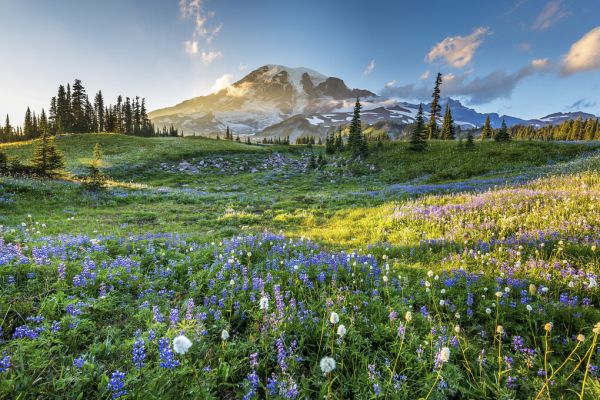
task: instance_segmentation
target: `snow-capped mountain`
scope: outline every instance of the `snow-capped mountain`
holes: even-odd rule
[[[222,135],[228,125],[234,134],[253,135],[260,137],[288,137],[292,141],[301,136],[325,136],[329,129],[350,123],[356,98],[360,97],[362,106],[361,121],[370,124],[388,121],[396,124],[409,124],[415,122],[418,105],[379,96],[369,90],[348,88],[344,81],[335,77],[329,77],[308,68],[291,68],[279,65],[265,65],[253,71],[232,85],[212,94],[191,99],[174,106],[150,112],[149,116],[158,127],[173,125],[186,135]],[[495,113],[480,113],[463,105],[457,100],[445,98],[440,101],[443,108],[449,102],[456,125],[466,128],[482,127],[488,115],[493,127],[499,127],[504,119],[508,126],[523,124],[538,126],[558,123],[579,117],[586,119],[596,117],[582,112],[557,113],[538,119],[527,120]],[[426,120],[430,104],[424,104]]]
[[[333,77],[327,77],[315,71],[305,68],[290,68],[278,65],[266,65],[253,71],[232,85],[215,93],[190,99],[175,106],[154,111],[148,115],[156,125],[160,126],[172,124],[186,134],[211,134],[224,131],[228,125],[237,134],[253,134],[296,115],[329,112],[345,106],[345,100],[359,97],[364,98],[375,97],[375,94],[367,90],[349,89],[341,79]]]

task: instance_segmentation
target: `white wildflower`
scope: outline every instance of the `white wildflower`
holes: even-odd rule
[[[223,341],[224,341],[228,340],[230,336],[228,331],[224,329],[223,329],[221,333],[221,337]]]
[[[320,367],[321,371],[325,374],[327,374],[333,371],[336,367],[336,363],[334,359],[330,357],[323,357],[320,362]]]
[[[181,335],[176,337],[173,340],[173,349],[176,353],[181,354],[185,354],[189,349],[192,345],[192,342],[185,336]]]
[[[269,298],[265,296],[264,296],[260,298],[259,305],[261,310],[267,311],[269,307]]]
[[[449,361],[450,355],[450,350],[448,347],[444,347],[440,350],[439,357],[440,362],[445,363]]]
[[[331,312],[329,320],[331,324],[337,324],[339,321],[339,315],[337,313],[333,312]]]

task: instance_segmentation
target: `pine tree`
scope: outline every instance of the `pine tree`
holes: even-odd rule
[[[12,137],[13,129],[10,123],[9,115],[7,114],[6,116],[4,130],[5,135],[7,135],[8,139],[9,142],[10,140],[11,135]]]
[[[501,142],[506,142],[510,140],[510,136],[505,122],[503,119],[501,127],[496,134],[495,139],[496,141]]]
[[[42,134],[50,134],[50,131],[46,114],[44,109],[42,109],[39,120],[39,133]]]
[[[64,167],[64,161],[62,153],[57,149],[54,143],[54,138],[48,135],[48,133],[43,133],[40,139],[36,141],[31,162],[33,167],[38,174],[46,176],[53,176],[59,173]]]
[[[121,133],[122,134],[126,131],[124,130],[123,113],[123,102],[122,97],[120,94],[117,98],[117,103],[114,110],[115,114],[115,125],[117,133]]]
[[[442,80],[442,74],[438,72],[435,83],[434,89],[432,95],[432,100],[430,113],[428,125],[427,129],[430,140],[439,138],[439,128],[437,124],[437,119],[439,116],[441,111],[441,107],[439,103],[440,99],[441,88]]]
[[[94,108],[97,118],[97,127],[95,127],[98,132],[105,132],[105,112],[104,101],[103,96],[100,90],[96,95],[94,101]]]
[[[325,150],[327,154],[334,154],[336,150],[335,141],[335,131],[330,131],[332,132],[328,132],[326,139],[325,146]]]
[[[449,104],[447,102],[444,116],[441,133],[441,138],[445,140],[454,140],[456,135],[455,134],[454,122],[452,116]]]
[[[130,99],[131,98],[127,97],[126,98],[123,109],[123,121],[124,127],[123,127],[125,135],[129,135],[133,134],[133,112],[131,104]]]
[[[473,138],[473,135],[471,130],[468,130],[466,143],[465,144],[465,149],[468,150],[472,150],[476,147],[475,146]]]
[[[32,138],[33,128],[32,116],[29,106],[26,111],[24,120],[23,129],[23,133],[27,139]]]
[[[492,131],[490,119],[489,115],[487,115],[486,118],[482,131],[481,136],[481,140],[490,139],[491,139],[493,135],[493,131]]]
[[[357,98],[354,109],[353,117],[350,126],[349,134],[348,139],[348,147],[350,151],[353,158],[366,157],[368,152],[368,149],[365,143],[363,143],[365,139],[362,132],[362,126],[360,114],[361,106],[359,98]]]
[[[410,142],[409,149],[415,151],[421,151],[425,150],[427,144],[425,138],[426,130],[423,115],[423,108],[421,103],[416,117],[416,123],[413,129],[411,136]]]
[[[73,118],[73,131],[77,133],[82,133],[87,131],[86,110],[86,104],[87,98],[84,87],[79,79],[75,79],[72,89],[71,98],[71,111]]]
[[[106,182],[106,178],[99,168],[102,166],[102,151],[99,143],[96,143],[93,150],[93,157],[88,167],[88,175],[86,181],[88,187],[94,190],[100,189],[104,186]]]
[[[52,97],[49,110],[48,123],[48,129],[49,133],[54,134],[56,133],[57,111],[56,102],[56,97]]]
[[[572,127],[570,137],[571,140],[581,140],[583,137],[583,129],[582,120],[581,116],[578,116],[575,120]]]

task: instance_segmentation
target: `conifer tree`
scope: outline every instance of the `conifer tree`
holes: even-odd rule
[[[88,168],[88,172],[87,183],[90,188],[94,190],[100,189],[104,186],[106,182],[106,178],[99,168],[102,166],[102,151],[99,143],[96,143],[93,150],[93,157],[89,164]]]
[[[456,135],[455,134],[454,122],[452,116],[449,104],[449,102],[446,106],[442,127],[441,134],[441,138],[445,140],[454,140]]]
[[[439,103],[440,99],[441,88],[442,80],[442,74],[438,72],[435,83],[434,89],[432,95],[432,100],[430,113],[428,125],[427,130],[429,139],[439,139],[439,128],[437,124],[437,119],[439,116],[441,111],[441,107]]]
[[[23,133],[27,139],[32,138],[33,128],[32,116],[29,106],[26,111],[24,120],[23,129]]]
[[[50,134],[47,117],[44,109],[42,109],[39,120],[39,133],[42,134]]]
[[[31,162],[33,167],[38,174],[46,176],[53,176],[59,173],[64,167],[64,161],[62,153],[57,149],[54,143],[54,138],[47,133],[43,133],[40,139],[35,142],[34,150]]]
[[[493,131],[492,131],[490,119],[489,115],[487,115],[486,118],[482,131],[481,136],[481,140],[490,139],[491,139],[493,135]]]
[[[99,132],[105,132],[105,112],[104,101],[103,96],[101,91],[98,91],[95,97],[94,102],[94,108],[97,118],[97,123],[98,125],[94,128]]]
[[[86,104],[87,98],[84,87],[79,79],[75,79],[72,89],[71,98],[71,111],[73,119],[73,131],[77,133],[87,132],[86,109]]]
[[[332,132],[328,132],[326,139],[325,146],[325,150],[327,154],[334,154],[336,151],[336,147],[335,142],[336,140],[335,135],[335,131],[330,131]]]
[[[348,147],[350,151],[353,158],[366,157],[368,153],[368,149],[365,142],[364,144],[365,139],[362,132],[362,126],[360,114],[361,106],[359,98],[357,98],[354,109],[353,117],[350,126],[349,134],[348,139]]]
[[[48,121],[48,129],[49,133],[54,134],[56,133],[57,111],[56,104],[56,97],[52,97],[49,110]]]
[[[416,122],[412,132],[410,142],[409,149],[415,151],[421,151],[425,150],[427,144],[425,138],[426,130],[423,115],[423,108],[421,103],[416,117]]]
[[[465,149],[468,150],[472,150],[476,147],[475,146],[473,138],[473,135],[471,130],[468,130],[467,135],[467,139],[465,145]]]
[[[504,119],[502,123],[501,127],[496,134],[495,139],[496,141],[501,142],[506,142],[510,140],[510,138],[506,124]]]

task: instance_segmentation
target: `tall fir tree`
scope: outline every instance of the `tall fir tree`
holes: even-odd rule
[[[491,127],[491,124],[489,115],[487,115],[486,118],[482,131],[481,136],[481,140],[491,139],[493,136],[493,131]]]
[[[441,138],[445,140],[454,140],[456,136],[455,132],[454,121],[452,117],[451,111],[449,103],[447,102],[444,116],[441,133]]]
[[[105,132],[105,109],[103,96],[101,91],[99,90],[94,99],[94,107],[97,118],[97,127],[95,127],[98,132]]]
[[[57,111],[56,104],[56,97],[52,97],[49,110],[48,121],[48,129],[49,133],[54,134],[56,133]]]
[[[35,142],[33,155],[31,162],[32,166],[37,173],[44,176],[49,176],[51,177],[57,175],[64,167],[64,161],[62,153],[57,149],[54,143],[54,138],[47,133],[43,133],[40,138]]]
[[[33,124],[31,111],[29,107],[28,107],[26,111],[24,120],[23,129],[23,133],[26,139],[28,139],[32,138],[33,130]]]
[[[360,99],[357,98],[354,109],[353,116],[350,126],[348,140],[348,147],[350,151],[353,158],[364,157],[368,156],[368,148],[365,143],[366,141],[363,135],[362,130],[362,126],[360,112],[362,107],[360,103]]]
[[[74,83],[72,87],[71,98],[71,110],[73,121],[73,131],[76,133],[82,133],[87,131],[86,110],[86,104],[87,98],[86,94],[85,89],[80,79],[75,79]]]
[[[501,128],[497,131],[495,138],[496,142],[507,142],[510,140],[510,136],[504,119],[502,122]]]
[[[437,119],[440,115],[441,110],[440,99],[442,79],[442,74],[438,72],[436,79],[435,84],[432,95],[432,100],[428,124],[427,128],[428,134],[429,139],[439,139],[439,128],[437,124]]]
[[[409,149],[415,151],[424,151],[427,145],[426,138],[426,129],[424,121],[423,112],[423,107],[420,103],[418,112],[416,118],[416,122],[412,132],[410,140]]]
[[[45,111],[46,110],[42,109],[39,120],[39,134],[50,134],[50,131],[48,122]]]

